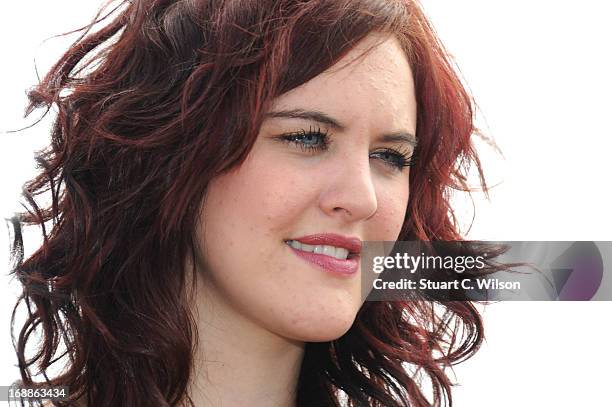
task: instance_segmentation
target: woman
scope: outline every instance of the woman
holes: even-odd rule
[[[482,322],[472,303],[426,301],[364,302],[360,292],[359,252],[363,241],[404,240],[461,240],[447,197],[449,188],[466,188],[463,171],[474,161],[486,186],[472,143],[474,106],[418,4],[404,0],[277,1],[126,1],[101,21],[111,20],[101,29],[78,40],[30,93],[28,113],[39,106],[56,106],[58,113],[49,147],[38,156],[43,170],[24,190],[32,209],[13,222],[42,226],[45,245],[13,270],[25,287],[20,300],[28,304],[29,317],[16,335],[23,385],[32,385],[35,363],[47,373],[65,345],[68,369],[47,383],[70,387],[70,398],[60,405],[115,406],[417,406],[440,405],[450,398],[451,383],[444,368],[474,353],[482,341]],[[37,327],[44,339],[34,356],[25,351]],[[41,210],[34,196],[49,189],[53,204]],[[15,233],[15,253],[21,253],[21,233]],[[430,380],[431,394],[421,387],[422,379]],[[54,227],[47,233],[44,222],[51,220]]]

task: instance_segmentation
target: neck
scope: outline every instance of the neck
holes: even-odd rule
[[[194,315],[197,321],[198,343],[195,354],[193,370],[189,393],[195,405],[204,407],[213,406],[235,407],[249,405],[256,406],[295,407],[295,392],[298,383],[300,367],[304,352],[304,343],[287,339],[265,329],[238,312],[210,287],[210,282],[198,282],[198,289],[194,304]]]

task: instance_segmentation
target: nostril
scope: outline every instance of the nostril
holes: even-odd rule
[[[351,212],[345,208],[339,207],[338,207],[334,208],[334,210],[335,212],[344,211],[349,215],[351,215]]]

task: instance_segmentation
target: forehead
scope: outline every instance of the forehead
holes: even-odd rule
[[[392,36],[383,36],[379,34],[370,34],[350,51],[346,56],[333,66],[318,76],[277,98],[272,110],[297,108],[316,109],[333,115],[348,123],[376,125],[382,123],[394,127],[401,126],[415,131],[416,105],[411,68],[398,40]]]

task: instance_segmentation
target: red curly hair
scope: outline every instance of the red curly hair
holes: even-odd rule
[[[485,192],[486,185],[474,146],[473,102],[449,57],[416,1],[403,0],[341,0],[335,1],[247,0],[122,0],[117,8],[95,22],[107,22],[99,31],[84,33],[29,93],[28,115],[36,107],[58,108],[49,146],[37,155],[41,171],[23,191],[30,207],[14,218],[15,234],[13,254],[17,259],[13,272],[24,286],[19,304],[26,303],[29,317],[14,336],[23,384],[33,385],[35,365],[44,373],[63,356],[69,358],[66,369],[47,383],[70,386],[71,398],[60,405],[72,405],[81,397],[91,406],[176,406],[190,400],[186,393],[192,367],[195,328],[187,300],[190,274],[185,270],[185,257],[194,255],[194,221],[210,180],[242,163],[253,145],[266,111],[273,99],[311,79],[331,67],[372,31],[396,35],[412,67],[418,110],[416,135],[419,141],[418,156],[410,174],[410,198],[399,240],[462,240],[449,200],[450,189],[467,190],[465,174],[469,165],[476,164]],[[307,344],[297,390],[299,406],[438,406],[451,401],[451,382],[444,369],[476,352],[483,338],[481,317],[471,302],[422,301],[365,302],[349,332],[335,341]],[[40,225],[44,244],[24,262],[20,225]],[[417,375],[428,378],[434,393],[428,401]],[[52,203],[42,209],[34,197],[50,190]],[[35,331],[43,337],[33,356],[25,353],[33,344]],[[57,355],[62,343],[67,352]],[[52,230],[44,228],[52,220]]]

